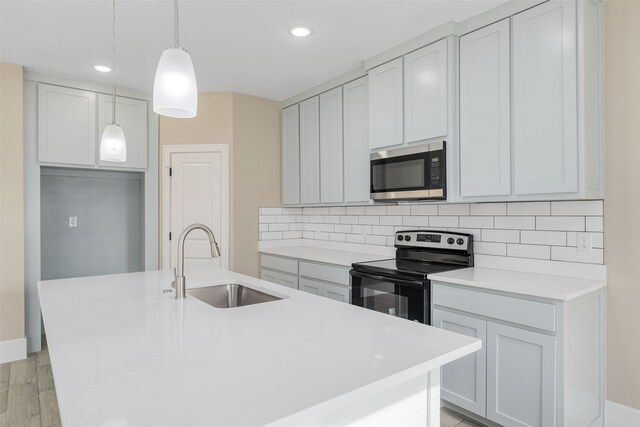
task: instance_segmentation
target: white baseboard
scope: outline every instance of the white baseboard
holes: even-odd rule
[[[23,359],[27,358],[27,345],[26,338],[22,338],[18,339],[4,341],[0,341],[0,363],[5,363]]]
[[[605,427],[640,427],[640,410],[619,404],[608,400],[605,407]]]

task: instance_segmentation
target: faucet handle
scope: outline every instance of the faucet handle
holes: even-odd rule
[[[171,284],[171,286],[173,289],[177,289],[176,288],[177,275],[176,268],[171,269],[173,270],[174,275],[174,279]]]

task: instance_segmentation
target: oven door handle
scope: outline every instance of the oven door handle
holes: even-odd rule
[[[390,277],[376,275],[365,273],[361,273],[351,269],[350,273],[352,276],[360,278],[377,280],[387,282],[391,282],[396,284],[405,285],[413,287],[420,287],[420,288],[424,287],[424,282],[420,281],[414,281],[410,280],[398,279]]]

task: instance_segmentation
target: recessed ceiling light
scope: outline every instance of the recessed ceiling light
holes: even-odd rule
[[[311,29],[306,27],[301,26],[297,26],[289,29],[289,31],[293,36],[298,37],[305,37],[310,35],[312,31]]]
[[[107,73],[112,71],[112,68],[104,65],[96,65],[95,64],[94,69],[100,72]]]

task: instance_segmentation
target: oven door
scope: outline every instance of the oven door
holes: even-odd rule
[[[424,282],[417,280],[407,280],[382,276],[351,270],[352,304],[387,314],[406,319],[428,324],[429,320],[428,305],[428,288]]]

